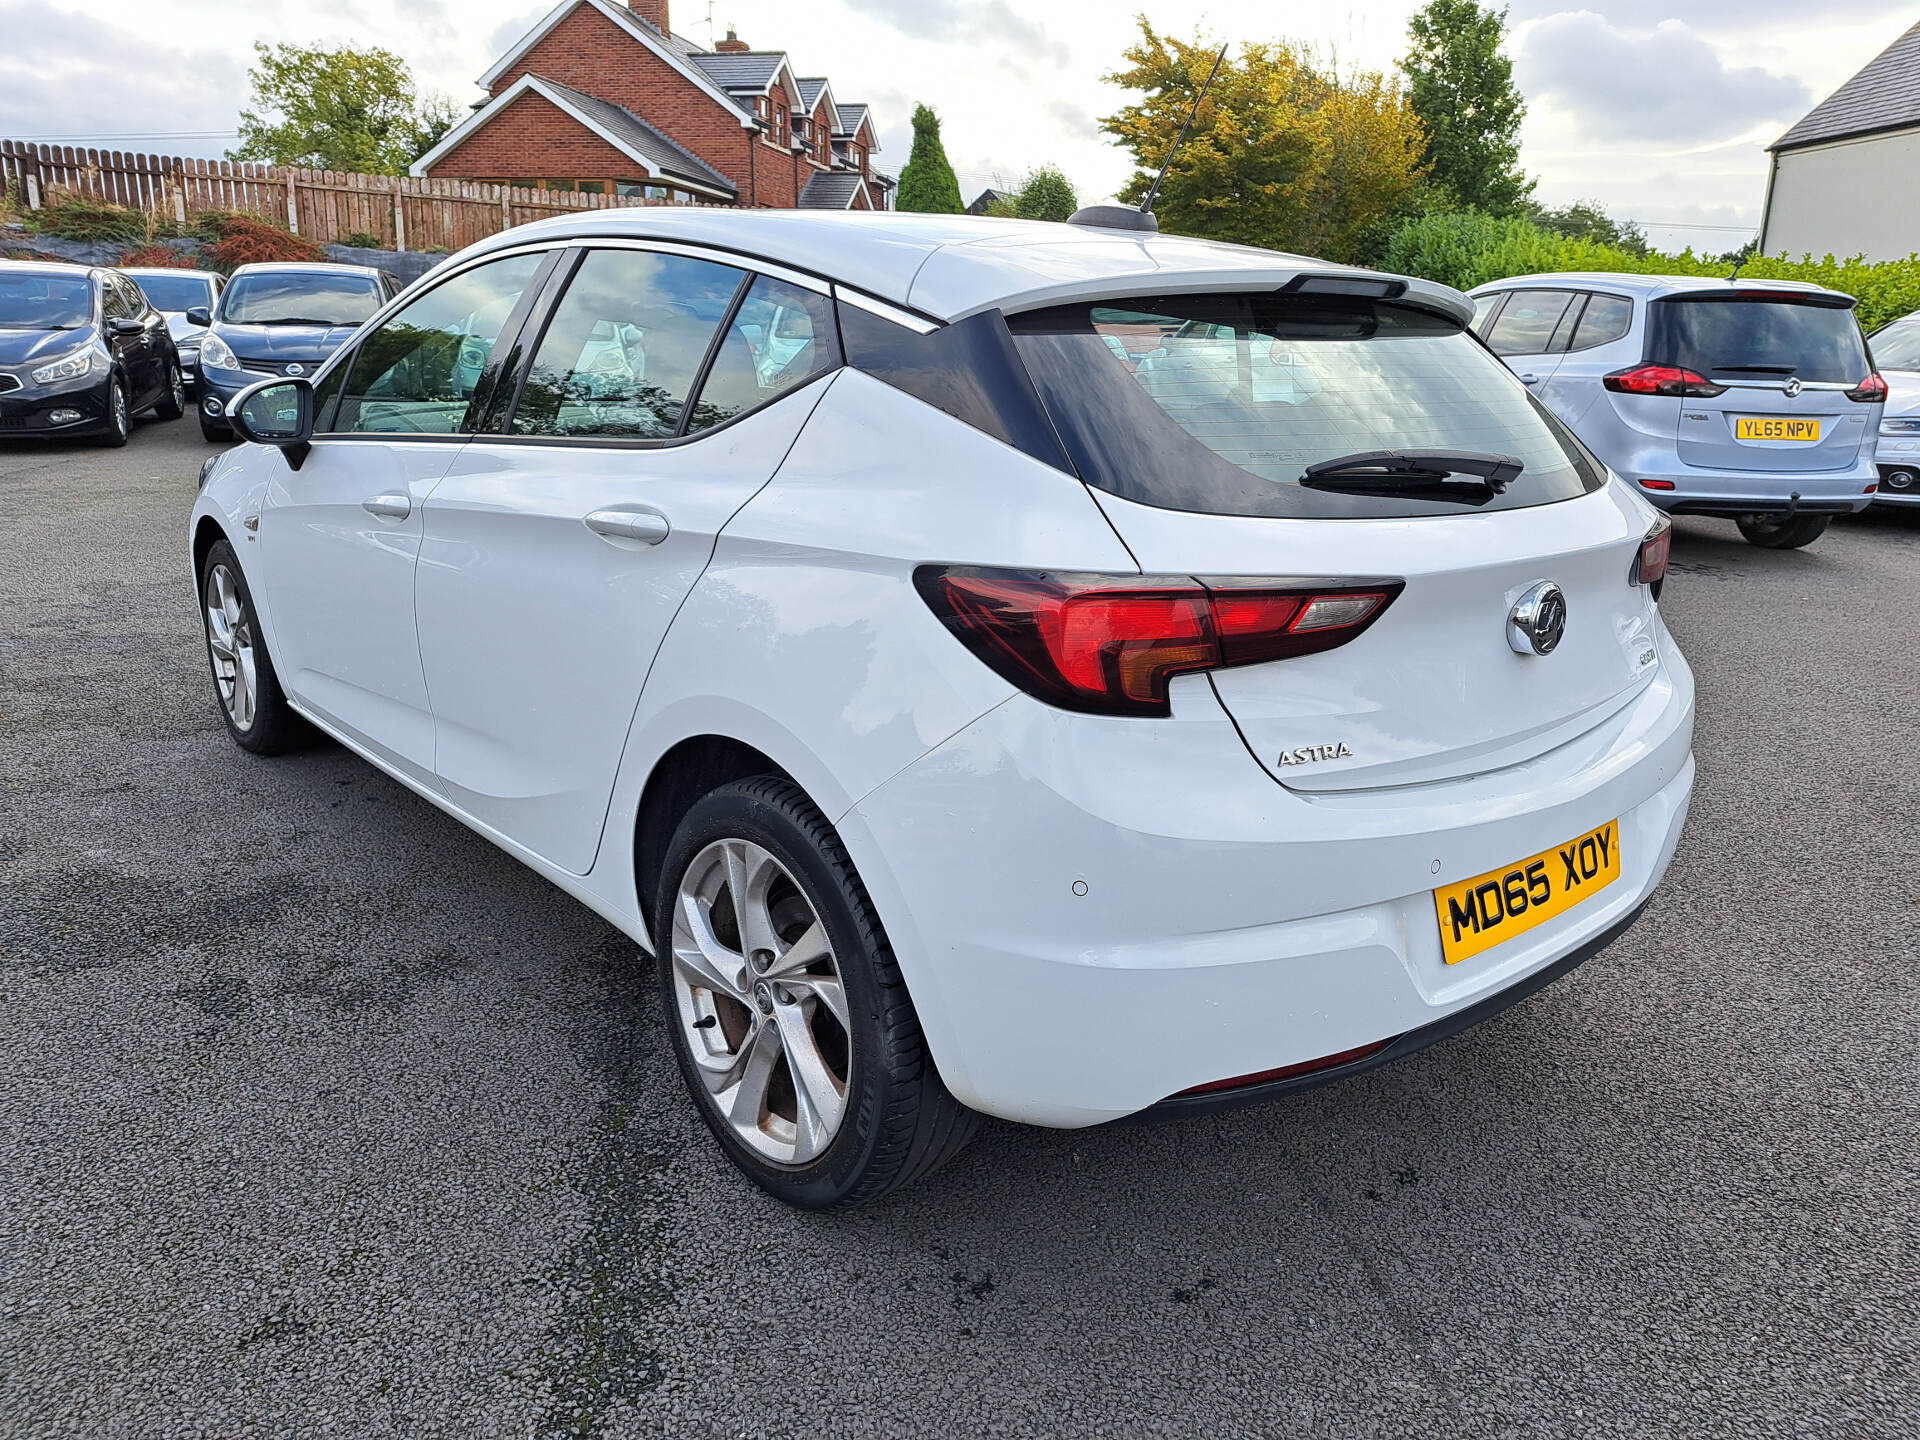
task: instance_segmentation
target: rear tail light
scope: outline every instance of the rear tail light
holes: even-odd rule
[[[1845,392],[1847,398],[1856,402],[1873,403],[1885,401],[1888,394],[1888,384],[1878,372],[1868,374],[1856,387]]]
[[[1603,377],[1603,387],[1619,393],[1694,398],[1711,398],[1724,394],[1727,387],[1713,383],[1695,372],[1679,367],[1649,364],[1610,373]]]
[[[1645,535],[1637,554],[1632,578],[1634,583],[1651,587],[1657,600],[1669,566],[1672,535],[1672,521],[1662,514]]]
[[[979,659],[1025,692],[1061,708],[1088,713],[1163,717],[1170,714],[1169,685],[1173,676],[1322,652],[1347,643],[1373,623],[1405,587],[1401,580],[1299,582],[1027,572],[928,565],[915,571],[915,585],[934,612]]]

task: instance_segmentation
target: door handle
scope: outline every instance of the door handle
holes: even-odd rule
[[[671,532],[670,523],[664,515],[652,510],[603,509],[586,514],[583,522],[590,531],[606,539],[635,541],[647,545],[655,545],[666,539]]]
[[[411,502],[409,497],[402,493],[387,493],[368,498],[362,502],[362,508],[376,517],[405,520],[411,513]]]
[[[1536,374],[1528,373],[1519,375],[1518,377],[1524,385],[1533,386],[1540,383],[1541,377]]]

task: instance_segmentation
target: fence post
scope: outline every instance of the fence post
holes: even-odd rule
[[[26,172],[25,177],[26,199],[30,210],[36,211],[41,208],[40,189],[37,172],[31,170]]]
[[[172,207],[177,225],[184,230],[187,222],[187,214],[185,196],[185,177],[183,168],[172,171],[168,178],[172,194]]]
[[[404,207],[404,196],[403,181],[396,177],[394,181],[393,198],[393,206],[395,241],[395,251],[404,253],[407,249]]]
[[[511,209],[511,183],[500,186],[501,200],[501,228],[503,232],[512,228]]]
[[[295,172],[293,167],[286,167],[286,180],[289,229],[295,236],[300,233],[297,205],[297,195],[295,183]]]

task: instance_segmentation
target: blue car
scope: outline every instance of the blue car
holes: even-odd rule
[[[243,265],[234,272],[215,310],[190,309],[188,321],[206,327],[199,354],[199,412],[202,434],[210,441],[224,441],[233,435],[226,408],[237,393],[262,379],[311,375],[367,319],[403,288],[389,273],[372,268],[321,263],[268,263]]]

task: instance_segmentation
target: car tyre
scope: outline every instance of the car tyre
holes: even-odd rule
[[[182,417],[186,408],[185,386],[181,370],[177,362],[169,362],[166,391],[154,408],[155,417],[163,421],[176,421]]]
[[[116,374],[110,382],[107,395],[105,429],[101,432],[98,443],[107,448],[121,448],[128,443],[132,426],[127,389],[122,378]]]
[[[765,1191],[794,1207],[823,1210],[874,1200],[937,1169],[966,1146],[980,1119],[948,1093],[931,1058],[915,1009],[869,895],[834,828],[801,790],[783,777],[762,776],[725,785],[697,802],[678,825],[668,850],[653,910],[657,981],[682,1076],[709,1128],[733,1163]],[[733,903],[737,883],[746,905]]]
[[[1805,547],[1828,529],[1831,517],[1822,515],[1777,516],[1745,515],[1737,518],[1736,523],[1742,535],[1749,543],[1763,548],[1788,549]]]
[[[274,755],[293,748],[307,738],[307,727],[285,699],[255,611],[247,581],[230,543],[223,539],[211,546],[200,573],[200,593],[208,654],[221,714],[234,743],[257,755]]]

